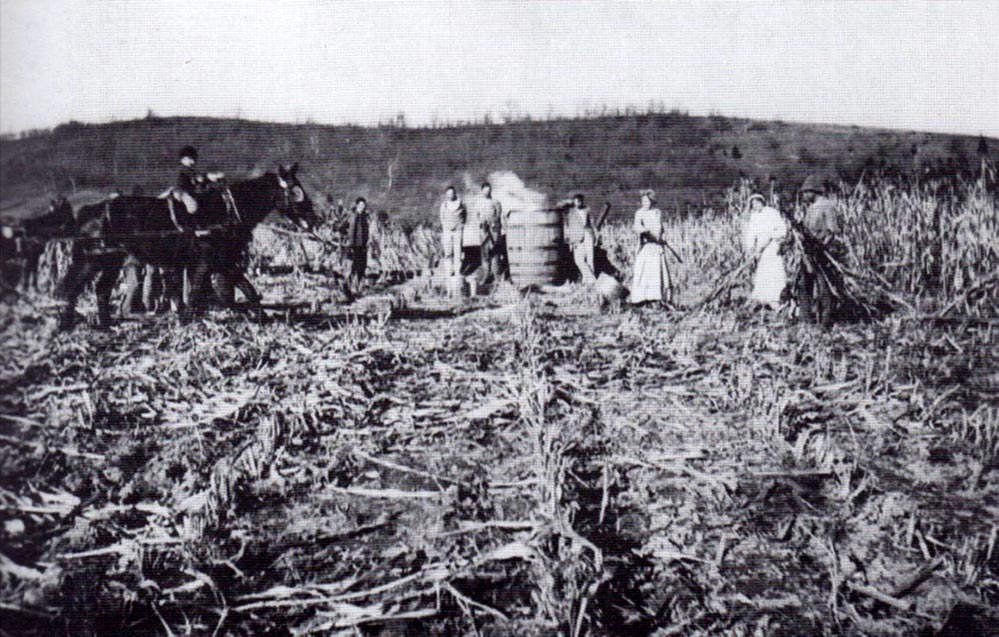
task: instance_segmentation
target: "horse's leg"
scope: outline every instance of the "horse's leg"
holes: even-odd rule
[[[125,278],[125,295],[119,309],[119,314],[124,317],[133,314],[137,311],[136,306],[136,299],[140,283],[139,278],[139,270],[142,266],[136,261],[129,259],[123,266]]]
[[[146,312],[154,312],[156,308],[156,302],[154,292],[154,277],[157,267],[150,265],[146,265],[142,271],[142,277],[141,286],[142,292],[141,296],[143,305]],[[139,282],[137,276],[137,288]]]
[[[104,259],[100,269],[100,275],[95,287],[98,310],[98,326],[104,328],[110,327],[111,321],[111,297],[118,280],[118,276],[125,258],[110,256]]]
[[[23,292],[28,292],[30,285],[30,276],[32,260],[31,255],[31,247],[29,246],[24,248],[23,257],[21,261],[21,268],[18,277],[17,287]]]
[[[263,310],[261,304],[262,296],[247,278],[242,270],[236,268],[230,274],[234,284],[246,298],[255,319],[259,322],[263,320]]]
[[[197,314],[201,314],[204,309],[204,287],[209,275],[210,268],[208,263],[204,260],[199,260],[194,267],[188,269],[188,280],[189,284],[188,297],[188,303],[184,310],[182,317],[187,320]]]
[[[219,272],[211,274],[211,286],[215,294],[215,300],[225,308],[235,308],[235,290],[233,278],[228,272]]]
[[[39,287],[38,283],[39,279],[38,275],[39,271],[42,253],[44,249],[44,243],[41,249],[36,246],[32,246],[28,255],[25,273],[24,288],[26,292],[30,291],[39,292]]]
[[[262,300],[261,294],[259,293],[241,270],[237,269],[230,274],[233,284],[245,297],[250,304],[258,308]]]
[[[169,296],[168,281],[169,271],[165,268],[158,267],[154,268],[152,280],[154,292],[153,296],[154,300],[154,306],[156,311],[161,311],[169,308],[170,297]]]
[[[31,261],[30,256],[26,256],[20,275],[19,287],[24,292],[30,292],[31,270]]]
[[[182,310],[184,306],[183,293],[183,269],[175,268],[162,268],[160,271],[162,277],[164,301],[173,311],[178,312]]]
[[[217,290],[215,286],[216,280],[211,267],[209,266],[199,289],[196,292],[193,287],[189,287],[188,294],[187,305],[192,306],[200,306],[202,309],[206,310],[217,304]]]
[[[41,291],[41,280],[42,262],[46,253],[47,242],[43,242],[37,249],[34,260],[34,266],[32,272],[33,282],[33,289],[36,293]]]
[[[92,257],[82,254],[76,254],[64,278],[61,291],[66,301],[59,323],[59,329],[63,331],[71,330],[76,322],[76,304],[79,296],[89,281],[93,278],[95,269]]]

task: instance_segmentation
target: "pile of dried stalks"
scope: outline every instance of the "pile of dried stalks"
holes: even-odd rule
[[[408,347],[389,338],[386,319],[348,321],[331,334],[319,335],[284,325],[203,322],[188,326],[128,325],[118,335],[85,340],[61,337],[49,345],[14,329],[4,359],[4,420],[12,453],[3,455],[5,486],[0,494],[5,512],[4,606],[19,611],[24,624],[101,634],[113,625],[178,634],[220,631],[225,627],[289,625],[302,633],[421,618],[445,623],[495,621],[582,630],[588,603],[604,578],[602,551],[574,531],[564,495],[570,453],[580,436],[573,426],[578,410],[570,386],[552,377],[551,347],[529,307],[508,326],[521,334],[519,350],[502,354],[482,373],[442,359],[432,343],[409,339]],[[451,355],[485,356],[473,330],[464,330]],[[489,476],[467,462],[468,451],[495,464]],[[431,385],[408,382],[429,369],[438,379]],[[483,455],[477,446],[487,439],[496,448]],[[81,607],[104,609],[87,614],[76,613]]]
[[[881,286],[864,285],[857,274],[849,270],[834,255],[831,248],[816,237],[800,222],[791,222],[788,234],[782,247],[787,271],[796,295],[815,294],[798,283],[807,276],[817,281],[817,286],[827,291],[839,317],[850,317],[857,320],[870,320],[882,315],[891,305],[888,292]]]

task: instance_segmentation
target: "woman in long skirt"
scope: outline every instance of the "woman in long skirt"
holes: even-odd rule
[[[636,211],[633,227],[639,239],[639,249],[635,259],[634,272],[629,301],[633,304],[656,303],[670,303],[672,299],[672,284],[669,271],[666,265],[664,253],[664,229],[661,210],[653,206],[656,202],[654,190],[642,190],[641,195],[641,208]]]
[[[783,259],[779,252],[780,245],[787,232],[787,224],[777,209],[765,205],[764,196],[755,193],[750,199],[751,210],[743,228],[743,244],[744,250],[749,258],[759,257],[753,279],[752,299],[772,309],[778,309],[781,303],[780,297],[787,283]]]

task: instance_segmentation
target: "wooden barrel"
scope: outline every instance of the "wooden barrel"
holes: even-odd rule
[[[514,284],[520,286],[552,284],[564,279],[562,264],[563,254],[565,248],[562,215],[559,210],[545,210],[519,211],[515,210],[510,213],[506,234],[508,257],[511,277]]]

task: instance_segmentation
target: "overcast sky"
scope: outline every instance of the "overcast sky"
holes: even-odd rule
[[[506,111],[571,114],[602,106],[644,108],[651,100],[695,114],[714,112],[732,116],[839,123],[999,136],[999,1],[937,2],[896,1],[766,2],[324,2],[301,0],[167,2],[159,0],[0,0],[0,131],[51,126],[72,119],[91,122],[142,117],[150,108],[158,115],[238,116],[260,120],[374,123],[403,111],[410,123],[473,118],[490,111],[496,120]]]

